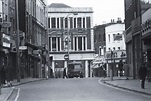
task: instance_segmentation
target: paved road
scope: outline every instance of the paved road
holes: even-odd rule
[[[15,91],[11,97],[10,97],[9,101],[15,100],[16,101],[150,101],[151,97],[150,97],[136,93],[125,91],[117,89],[103,85],[98,82],[99,80],[99,78],[74,78],[70,79],[52,79],[41,81],[39,81],[27,84],[21,85],[15,88],[21,89],[17,92]]]

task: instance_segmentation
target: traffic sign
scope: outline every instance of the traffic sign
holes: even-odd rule
[[[65,60],[68,60],[69,59],[69,55],[67,54],[65,54],[64,57]]]

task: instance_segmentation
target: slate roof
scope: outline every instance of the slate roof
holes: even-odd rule
[[[71,7],[65,4],[61,3],[53,3],[48,6],[50,8],[71,8]]]

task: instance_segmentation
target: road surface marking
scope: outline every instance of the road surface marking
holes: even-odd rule
[[[20,93],[20,89],[19,87],[16,98],[15,97],[15,101],[17,101]]]

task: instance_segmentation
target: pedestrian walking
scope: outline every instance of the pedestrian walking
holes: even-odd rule
[[[53,78],[53,71],[51,67],[50,68],[50,77]]]
[[[123,66],[124,70],[124,74],[126,78],[127,81],[129,78],[128,79],[129,75],[129,71],[130,67],[127,63],[126,61]]]
[[[67,78],[66,73],[66,68],[64,68],[63,73],[63,78]]]
[[[147,74],[147,69],[144,63],[143,63],[140,68],[139,70],[139,74],[141,82],[141,88],[144,89],[145,89],[145,81]]]
[[[106,69],[104,65],[102,65],[103,75],[104,79],[107,75],[106,74]]]
[[[123,61],[121,59],[118,64],[118,69],[120,73],[120,78],[123,74]]]

